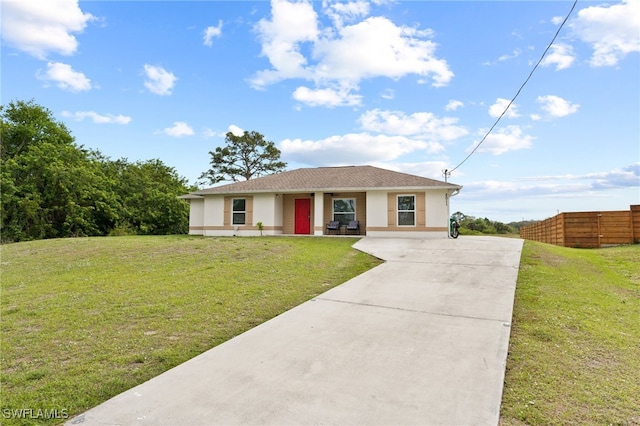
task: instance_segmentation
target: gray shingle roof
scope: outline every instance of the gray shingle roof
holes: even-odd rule
[[[248,180],[214,187],[193,192],[192,195],[279,192],[283,193],[320,191],[327,192],[341,190],[361,191],[365,190],[382,189],[460,189],[462,186],[436,180],[370,166],[348,166],[346,167],[335,167],[303,168]]]

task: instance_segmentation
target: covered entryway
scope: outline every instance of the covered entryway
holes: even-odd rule
[[[295,199],[295,209],[294,226],[294,230],[295,234],[305,234],[307,235],[311,233],[311,199],[305,198],[307,199]]]

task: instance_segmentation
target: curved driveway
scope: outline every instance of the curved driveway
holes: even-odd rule
[[[98,425],[298,425],[494,425],[498,423],[515,287],[523,240],[492,237],[461,237],[456,240],[375,239],[366,237],[357,242],[354,247],[383,259],[385,263],[136,387],[125,392],[71,420],[69,424]]]

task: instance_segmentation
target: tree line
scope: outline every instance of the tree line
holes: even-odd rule
[[[31,101],[14,101],[0,107],[0,202],[0,237],[3,242],[65,237],[134,234],[178,234],[188,232],[189,205],[176,197],[197,189],[177,174],[176,170],[157,159],[130,162],[126,159],[112,160],[99,152],[76,144],[74,138],[64,124],[55,120],[51,111]]]
[[[476,234],[518,234],[521,227],[532,223],[536,221],[511,222],[507,224],[498,221],[494,221],[487,218],[477,218],[458,211],[452,215],[455,218],[459,221],[461,234],[471,235]]]

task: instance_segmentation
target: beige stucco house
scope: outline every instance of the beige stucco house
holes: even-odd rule
[[[190,203],[189,233],[194,235],[217,236],[255,236],[261,234],[257,223],[262,222],[263,235],[331,235],[351,233],[377,237],[447,238],[450,212],[449,199],[460,191],[461,186],[445,182],[369,166],[337,167],[304,168],[196,191],[181,197]],[[352,221],[358,221],[359,231],[348,231],[345,226]],[[327,230],[327,225],[332,221],[340,221],[340,228],[336,231]]]

